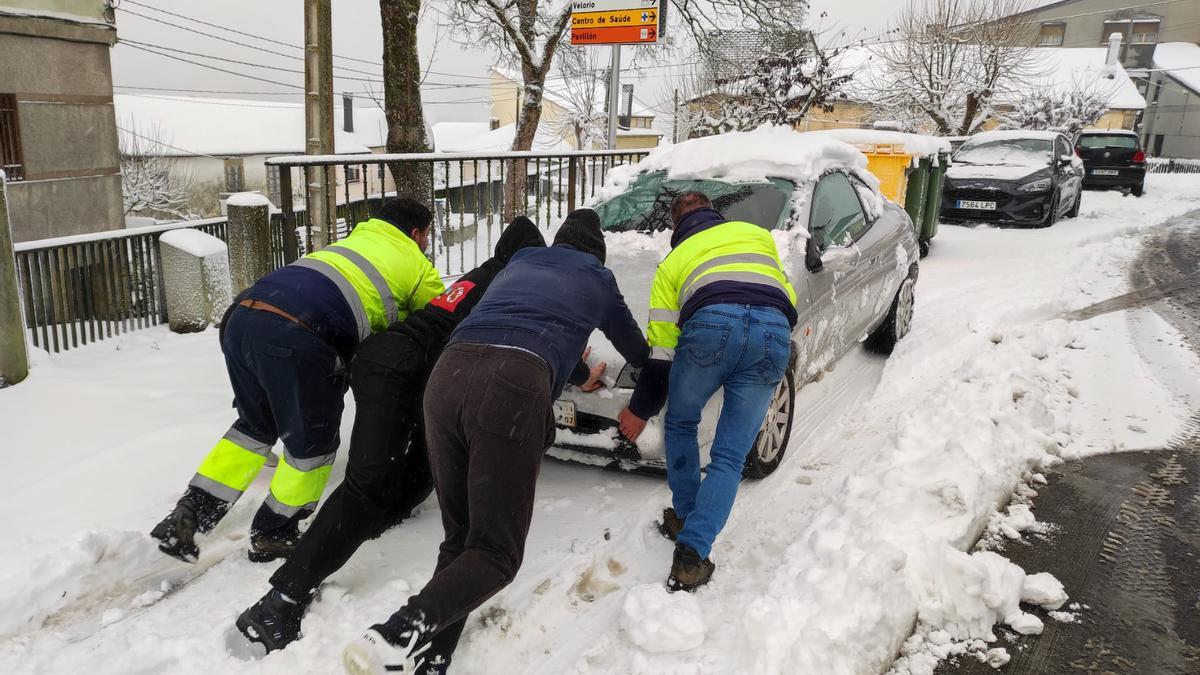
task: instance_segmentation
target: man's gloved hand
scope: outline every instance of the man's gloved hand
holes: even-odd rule
[[[618,415],[619,429],[622,434],[631,441],[636,441],[645,428],[647,421],[634,414],[629,407],[624,407]]]

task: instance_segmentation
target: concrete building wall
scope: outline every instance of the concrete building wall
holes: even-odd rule
[[[1200,2],[1189,0],[1173,2],[1131,2],[1127,0],[1075,0],[1056,3],[1026,13],[1031,26],[1031,39],[1036,42],[1042,23],[1061,22],[1065,28],[1062,47],[1098,47],[1107,45],[1107,34],[1113,32],[1104,25],[1108,18],[1122,18],[1130,13],[1161,16],[1161,22],[1156,43],[1180,41],[1185,42],[1200,42]],[[1126,38],[1123,63],[1127,67],[1148,67],[1153,45],[1130,45]]]
[[[109,50],[117,35],[113,27],[86,19],[88,9],[99,16],[101,0],[48,2],[0,0],[0,94],[13,94],[17,104],[17,123],[22,153],[23,178],[9,183],[9,205],[15,241],[22,241],[120,228],[123,222],[117,133],[112,98],[112,84]],[[15,5],[18,9],[85,14],[85,20],[78,21],[46,17],[3,14],[4,5]]]
[[[1169,158],[1200,159],[1200,94],[1191,90],[1165,73],[1157,72],[1151,75],[1151,87],[1147,97],[1148,108],[1141,132],[1144,146],[1151,155]]]

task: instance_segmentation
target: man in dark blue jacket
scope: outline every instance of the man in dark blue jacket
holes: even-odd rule
[[[579,366],[579,357],[591,333],[598,327],[632,366],[641,366],[649,359],[649,348],[610,271],[603,267],[606,249],[598,215],[588,208],[569,213],[550,248],[523,250],[515,254],[471,315],[458,326],[430,375],[424,406],[427,447],[446,532],[434,576],[403,608],[347,647],[342,657],[349,673],[415,673],[436,635],[438,650],[453,649],[469,613],[511,582],[520,567],[534,503],[535,485],[544,451],[554,440],[552,404],[568,381],[580,382],[587,371]]]

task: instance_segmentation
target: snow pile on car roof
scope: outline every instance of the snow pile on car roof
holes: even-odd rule
[[[978,133],[970,137],[969,142],[975,143],[999,140],[1035,139],[1038,140],[1053,140],[1062,134],[1054,131],[1016,130],[999,130]]]
[[[904,146],[904,154],[935,157],[940,153],[950,153],[952,149],[948,139],[941,137],[936,137],[889,130],[871,129],[831,129],[809,132],[810,134],[827,135],[856,146],[888,144]]]
[[[851,169],[875,187],[879,183],[867,170],[866,157],[853,146],[830,136],[797,132],[789,127],[768,125],[749,132],[734,132],[690,140],[657,148],[639,163],[614,169],[609,173],[604,186],[597,194],[597,200],[602,201],[620,194],[642,172],[666,170],[670,179],[714,179],[730,182],[761,182],[770,177],[788,179],[798,183],[813,181],[829,170]]]

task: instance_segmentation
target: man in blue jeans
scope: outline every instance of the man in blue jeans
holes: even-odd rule
[[[785,273],[770,232],[754,224],[726,220],[702,193],[689,191],[672,203],[672,251],[657,267],[651,294],[648,333],[651,355],[630,401],[619,417],[622,434],[635,441],[649,418],[658,413],[667,399],[665,423],[667,471],[673,506],[664,511],[663,534],[677,542],[667,588],[690,591],[708,582],[715,568],[708,555],[731,512],[745,461],[790,359],[790,333],[797,320],[795,293]],[[722,387],[724,399],[705,477],[702,481],[697,430],[705,404]]]

